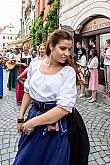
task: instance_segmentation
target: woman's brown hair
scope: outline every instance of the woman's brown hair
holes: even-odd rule
[[[92,57],[96,57],[94,56],[98,57],[98,53],[96,48],[93,48],[89,50],[92,52]]]
[[[62,29],[57,29],[59,30],[56,30],[52,33],[51,34],[48,39],[46,50],[47,57],[48,56],[49,56],[51,52],[50,48],[50,44],[51,44],[53,48],[54,47],[62,40],[69,40],[73,41],[73,38],[71,34],[67,31]],[[73,67],[76,73],[77,83],[78,84],[79,84],[83,83],[81,79],[81,77],[79,73],[81,71],[79,71],[74,59],[73,58],[71,54],[66,61],[64,65],[68,65],[72,67],[72,69]]]

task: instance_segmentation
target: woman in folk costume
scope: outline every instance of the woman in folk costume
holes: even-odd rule
[[[4,97],[3,96],[3,73],[2,60],[2,56],[0,54],[0,98]]]
[[[19,50],[17,47],[13,49],[13,53],[9,56],[9,59],[6,64],[7,64],[7,67],[9,67],[9,71],[8,82],[7,86],[9,90],[17,88],[16,87],[16,82],[18,74],[18,67],[17,62],[21,61],[20,60],[20,57]]]
[[[43,61],[46,57],[46,48],[45,43],[44,45],[43,43],[39,45],[37,52],[37,56],[31,61],[29,66],[33,64],[31,63],[35,63],[33,62],[40,60],[42,63],[42,59]],[[29,67],[28,67],[18,76],[17,80],[18,79],[22,78],[25,74],[27,74]],[[39,62],[39,64],[40,64],[40,63]]]
[[[64,30],[57,30],[52,33],[49,39],[46,50],[47,58],[42,61],[39,65],[34,63],[29,67],[28,76],[24,86],[25,91],[20,110],[18,118],[18,124],[17,129],[19,133],[22,133],[19,143],[19,148],[13,165],[71,165],[70,158],[70,142],[68,136],[68,128],[67,117],[68,115],[72,116],[72,110],[75,104],[77,95],[76,82],[76,72],[75,74],[76,67],[72,61],[70,52],[71,52],[73,42],[72,41],[72,37],[70,33]],[[24,115],[29,105],[32,100],[33,100],[32,106],[28,114],[28,116],[24,123],[23,122]],[[70,127],[72,126],[70,123]]]
[[[31,56],[29,52],[28,46],[26,45],[23,46],[23,51],[20,56],[22,56],[20,58],[20,62],[17,64],[19,65],[18,76],[27,68],[31,61]],[[24,90],[23,86],[21,86],[17,81],[16,90],[16,99],[17,103],[21,103],[22,101],[23,96],[24,94]],[[26,74],[22,76],[24,77],[22,78],[25,78],[26,80],[27,76]]]

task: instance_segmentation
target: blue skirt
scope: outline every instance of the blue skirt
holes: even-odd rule
[[[3,95],[3,69],[1,64],[0,66],[0,97],[4,96]]]
[[[18,152],[17,154],[14,162],[13,165],[69,165],[70,159],[70,144],[68,140],[67,133],[67,123],[66,118],[64,118],[59,121],[59,131],[51,131],[53,132],[47,131],[47,127],[46,125],[37,127],[29,136],[25,134],[22,134],[19,143],[18,148]],[[28,116],[26,120],[28,120],[34,117],[42,114],[42,112],[38,110],[38,108],[34,106],[33,105],[28,114]],[[49,107],[47,104],[46,106],[47,110]]]

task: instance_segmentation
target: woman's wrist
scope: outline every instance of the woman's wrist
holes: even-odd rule
[[[20,124],[24,123],[24,119],[23,115],[19,115],[17,118],[17,123]]]
[[[24,118],[18,118],[17,121],[18,124],[20,124],[24,123]]]

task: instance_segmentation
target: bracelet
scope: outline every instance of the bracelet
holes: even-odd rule
[[[23,123],[24,122],[24,118],[20,119],[17,119],[17,123]]]

